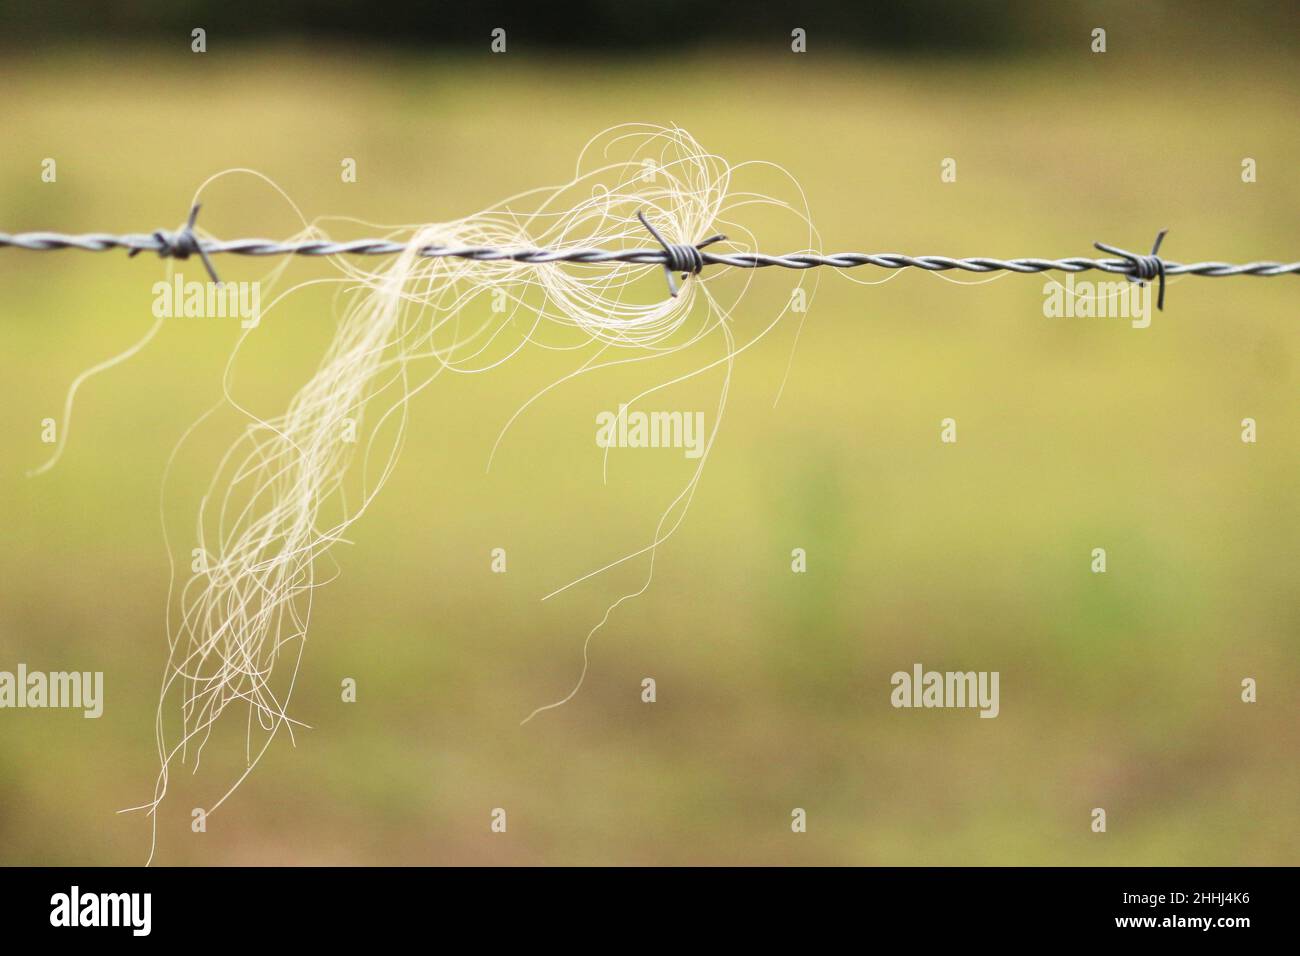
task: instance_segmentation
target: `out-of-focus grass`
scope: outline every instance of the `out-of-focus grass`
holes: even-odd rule
[[[644,544],[684,473],[642,452],[618,452],[603,486],[591,415],[627,393],[631,380],[609,372],[561,388],[516,425],[489,475],[483,469],[498,428],[525,398],[572,367],[552,354],[527,354],[490,375],[446,379],[419,398],[400,469],[339,556],[343,576],[320,591],[292,713],[315,728],[280,744],[199,836],[189,833],[189,807],[209,805],[239,768],[220,763],[175,775],[159,828],[161,862],[1296,863],[1297,714],[1296,281],[1178,279],[1150,330],[1108,320],[1042,318],[1042,278],[1011,277],[971,288],[910,272],[868,288],[823,275],[781,402],[772,407],[795,337],[789,322],[740,360],[721,437],[685,526],[661,552],[652,590],[619,610],[595,642],[586,689],[569,705],[518,728],[521,716],[566,692],[579,671],[581,638],[640,569],[630,568],[539,605],[551,588]],[[1295,257],[1298,90],[1281,62],[1141,62],[1131,54],[1009,64],[702,57],[689,63],[396,59],[380,53],[276,50],[171,57],[149,52],[4,59],[0,229],[146,230],[179,220],[197,183],[226,166],[255,167],[276,179],[306,210],[394,223],[452,218],[524,189],[569,178],[578,146],[605,126],[632,121],[678,123],[724,157],[780,162],[802,182],[827,249],[1005,255],[1083,255],[1098,238],[1139,250],[1164,225],[1171,259]],[[0,555],[0,665],[106,671],[108,707],[98,722],[64,712],[0,711],[0,858],[7,862],[135,863],[147,849],[147,821],[112,812],[148,797],[167,570],[157,515],[162,467],[184,428],[216,400],[234,324],[173,322],[143,354],[82,390],[65,460],[38,480],[40,419],[57,415],[69,380],[144,332],[157,264],[113,255],[0,253],[4,542]],[[310,372],[333,327],[328,297],[307,291],[279,308],[241,362],[237,390],[272,415]],[[913,664],[1002,672],[1002,716],[891,710],[888,675]],[[202,222],[220,236],[288,234],[295,220],[268,191],[242,179],[212,189]],[[172,486],[182,516],[235,432],[229,420],[202,433],[178,463]],[[766,321],[789,295],[791,274],[761,273],[735,323]],[[716,378],[664,395],[665,407],[709,408]],[[775,251],[800,239],[758,211],[749,225]],[[265,265],[224,259],[226,278],[255,278]],[[509,574],[488,574],[488,550],[508,548]],[[959,444],[939,445],[939,420],[958,418]],[[1088,573],[1090,548],[1108,548],[1109,574]],[[1244,676],[1260,679],[1260,703],[1237,702]],[[509,834],[488,833],[491,808],[508,808]],[[789,573],[790,548],[808,549],[810,573]],[[358,704],[337,702],[342,677],[359,680]],[[1258,445],[1237,440],[1244,416],[1260,421]],[[641,677],[657,678],[659,703],[639,703]],[[359,183],[339,182],[340,158],[358,159]],[[1088,832],[1094,806],[1108,809],[1110,833]],[[789,832],[793,806],[808,809],[809,833]],[[58,184],[40,183],[39,162],[57,158]],[[1259,161],[1259,183],[1240,183],[1244,156]],[[939,182],[942,158],[958,159],[958,182]]]

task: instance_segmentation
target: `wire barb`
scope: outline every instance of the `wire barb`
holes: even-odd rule
[[[187,221],[175,233],[160,229],[151,234],[158,244],[157,252],[160,258],[188,259],[191,254],[198,254],[213,282],[220,286],[221,282],[206,251],[194,231],[195,221],[202,204],[196,203],[190,211]],[[136,246],[128,253],[128,257],[133,257],[145,249]]]
[[[1098,242],[1093,245],[1098,249],[1121,257],[1132,264],[1132,273],[1126,277],[1131,281],[1141,284],[1155,278],[1159,278],[1157,310],[1163,311],[1163,307],[1165,292],[1166,264],[1158,255],[1159,249],[1168,229],[1161,229],[1156,237],[1150,254],[1145,256],[1139,255]]]
[[[701,250],[709,245],[726,239],[725,235],[717,234],[693,245],[668,243],[659,232],[649,221],[643,211],[638,210],[637,217],[654,238],[663,247],[665,257],[663,263],[668,286],[671,296],[676,297],[679,291],[674,279],[674,272],[680,272],[684,281],[690,275],[698,275],[706,263]]]

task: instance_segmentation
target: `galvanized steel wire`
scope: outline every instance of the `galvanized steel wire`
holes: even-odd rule
[[[846,269],[868,266],[889,269],[913,268],[935,272],[957,270],[978,273],[1005,271],[1027,274],[1055,271],[1074,273],[1096,270],[1140,281],[1159,279],[1162,293],[1164,276],[1191,275],[1214,277],[1300,275],[1300,262],[1260,261],[1236,264],[1217,261],[1181,263],[1164,260],[1158,254],[1162,230],[1150,255],[1140,255],[1097,242],[1096,247],[1117,257],[1020,258],[966,257],[849,252],[826,254],[804,252],[776,255],[753,252],[708,252],[703,248],[724,238],[716,235],[693,245],[667,243],[642,215],[641,220],[660,244],[660,248],[614,250],[587,248],[546,249],[424,245],[416,251],[421,257],[452,257],[485,262],[660,265],[668,272],[670,293],[677,295],[672,273],[697,274],[707,267],[808,269],[822,267]],[[187,259],[191,254],[200,256],[215,281],[219,281],[208,257],[216,255],[270,256],[287,255],[321,257],[344,255],[385,256],[405,252],[409,244],[383,239],[277,241],[257,238],[223,240],[199,238],[193,231],[197,205],[184,225],[175,231],[159,230],[149,234],[92,233],[75,235],[54,232],[0,233],[0,246],[36,251],[71,249],[94,252],[125,248],[131,255],[151,251],[165,258]]]

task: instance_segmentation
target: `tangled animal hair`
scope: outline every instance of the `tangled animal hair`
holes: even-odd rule
[[[622,125],[595,137],[581,152],[573,179],[561,186],[530,191],[458,220],[393,229],[388,238],[404,243],[404,251],[374,269],[341,257],[330,259],[346,303],[332,340],[316,370],[278,417],[260,418],[234,398],[227,379],[224,402],[248,416],[243,431],[222,459],[200,504],[194,531],[202,558],[189,577],[168,593],[168,658],[154,723],[160,766],[152,800],[140,807],[154,817],[154,836],[173,761],[199,760],[217,722],[233,704],[247,709],[246,767],[207,813],[219,807],[249,774],[282,728],[292,738],[296,724],[288,710],[325,558],[367,509],[391,474],[405,440],[410,399],[442,374],[490,371],[526,347],[587,347],[590,354],[570,376],[539,391],[534,400],[571,377],[625,362],[653,361],[716,338],[722,348],[696,368],[628,399],[629,405],[662,388],[716,368],[722,372],[717,415],[691,479],[661,515],[648,545],[557,590],[548,598],[621,562],[648,555],[645,585],[615,601],[583,643],[583,673],[570,695],[524,718],[569,700],[582,684],[590,639],[619,604],[649,587],[656,550],[681,523],[698,484],[725,405],[733,360],[778,323],[789,307],[740,341],[731,325],[732,312],[753,279],[750,272],[725,301],[709,289],[711,276],[692,277],[675,298],[664,293],[661,267],[641,264],[562,265],[422,257],[417,250],[427,245],[526,248],[645,248],[652,245],[636,215],[642,211],[668,242],[687,243],[725,231],[734,250],[753,249],[753,236],[730,215],[747,206],[764,203],[791,212],[814,240],[801,191],[795,204],[732,188],[738,171],[770,164],[729,165],[679,128]],[[301,239],[327,237],[320,224],[304,222]],[[181,728],[173,730],[177,703]]]

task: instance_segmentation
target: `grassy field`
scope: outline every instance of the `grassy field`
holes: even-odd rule
[[[407,447],[391,484],[337,555],[342,576],[319,592],[291,714],[313,728],[275,746],[243,787],[194,835],[188,811],[222,794],[239,768],[229,759],[177,774],[159,822],[160,863],[486,863],[1295,864],[1300,858],[1297,680],[1300,629],[1296,279],[1178,279],[1147,330],[1117,320],[1044,318],[1042,278],[1012,276],[968,288],[911,270],[875,287],[824,274],[792,359],[796,322],[785,323],[739,361],[720,437],[685,526],[660,553],[654,585],[596,637],[586,687],[570,704],[519,727],[527,712],[568,692],[579,671],[583,636],[645,566],[629,567],[541,604],[549,590],[643,545],[686,474],[681,463],[619,451],[605,485],[591,417],[633,387],[632,373],[607,372],[560,389],[522,418],[485,474],[496,432],[522,401],[576,363],[532,350],[492,374],[444,379],[416,399]],[[1171,260],[1296,258],[1300,95],[1292,64],[1237,58],[1143,62],[1123,52],[1010,63],[693,55],[687,62],[403,57],[384,52],[271,48],[195,57],[147,51],[3,58],[0,230],[146,231],[181,220],[195,186],[218,169],[246,165],[272,176],[307,212],[400,223],[451,219],[521,190],[569,179],[579,147],[604,127],[632,121],[681,125],[723,157],[780,162],[801,181],[826,248],[962,255],[1087,255],[1096,239],[1143,251],[1162,226]],[[0,549],[0,668],[104,670],[108,702],[99,721],[64,711],[0,711],[0,862],[132,864],[148,855],[148,820],[114,812],[153,793],[152,717],[163,663],[167,562],[158,521],[161,474],[182,431],[220,397],[220,376],[238,330],[232,323],[174,322],[134,359],[83,388],[64,460],[39,479],[41,419],[58,416],[70,380],[143,334],[160,265],[152,256],[0,253],[4,545]],[[328,294],[307,290],[278,308],[240,362],[237,387],[262,413],[275,414],[311,372],[333,329]],[[1001,715],[892,709],[889,676],[918,662],[939,670],[999,670]],[[285,204],[248,179],[222,182],[208,195],[201,223],[216,236],[284,236],[296,228]],[[232,415],[203,430],[175,466],[173,508],[182,521],[238,427]],[[734,322],[767,321],[790,295],[792,274],[761,273]],[[717,376],[665,394],[666,408],[712,408]],[[749,225],[771,252],[801,240],[759,212]],[[224,278],[255,279],[266,265],[225,259]],[[489,573],[490,548],[508,548],[508,574]],[[340,183],[340,158],[358,159],[358,183]],[[938,442],[943,418],[958,419],[957,445]],[[789,572],[793,547],[808,549],[808,574]],[[1259,703],[1239,701],[1242,678],[1259,680]],[[342,678],[358,680],[358,703],[339,702]],[[507,834],[488,831],[494,807],[509,811]],[[1258,420],[1258,444],[1240,442],[1242,418]],[[1089,572],[1094,547],[1108,549],[1108,573]],[[1107,809],[1108,833],[1090,832],[1091,808]],[[807,809],[808,833],[791,833],[791,808]],[[58,183],[41,183],[42,158],[57,158]],[[1258,161],[1258,183],[1241,182],[1242,158]],[[957,182],[939,181],[943,158],[957,159]],[[659,685],[655,705],[639,700],[645,676]]]

